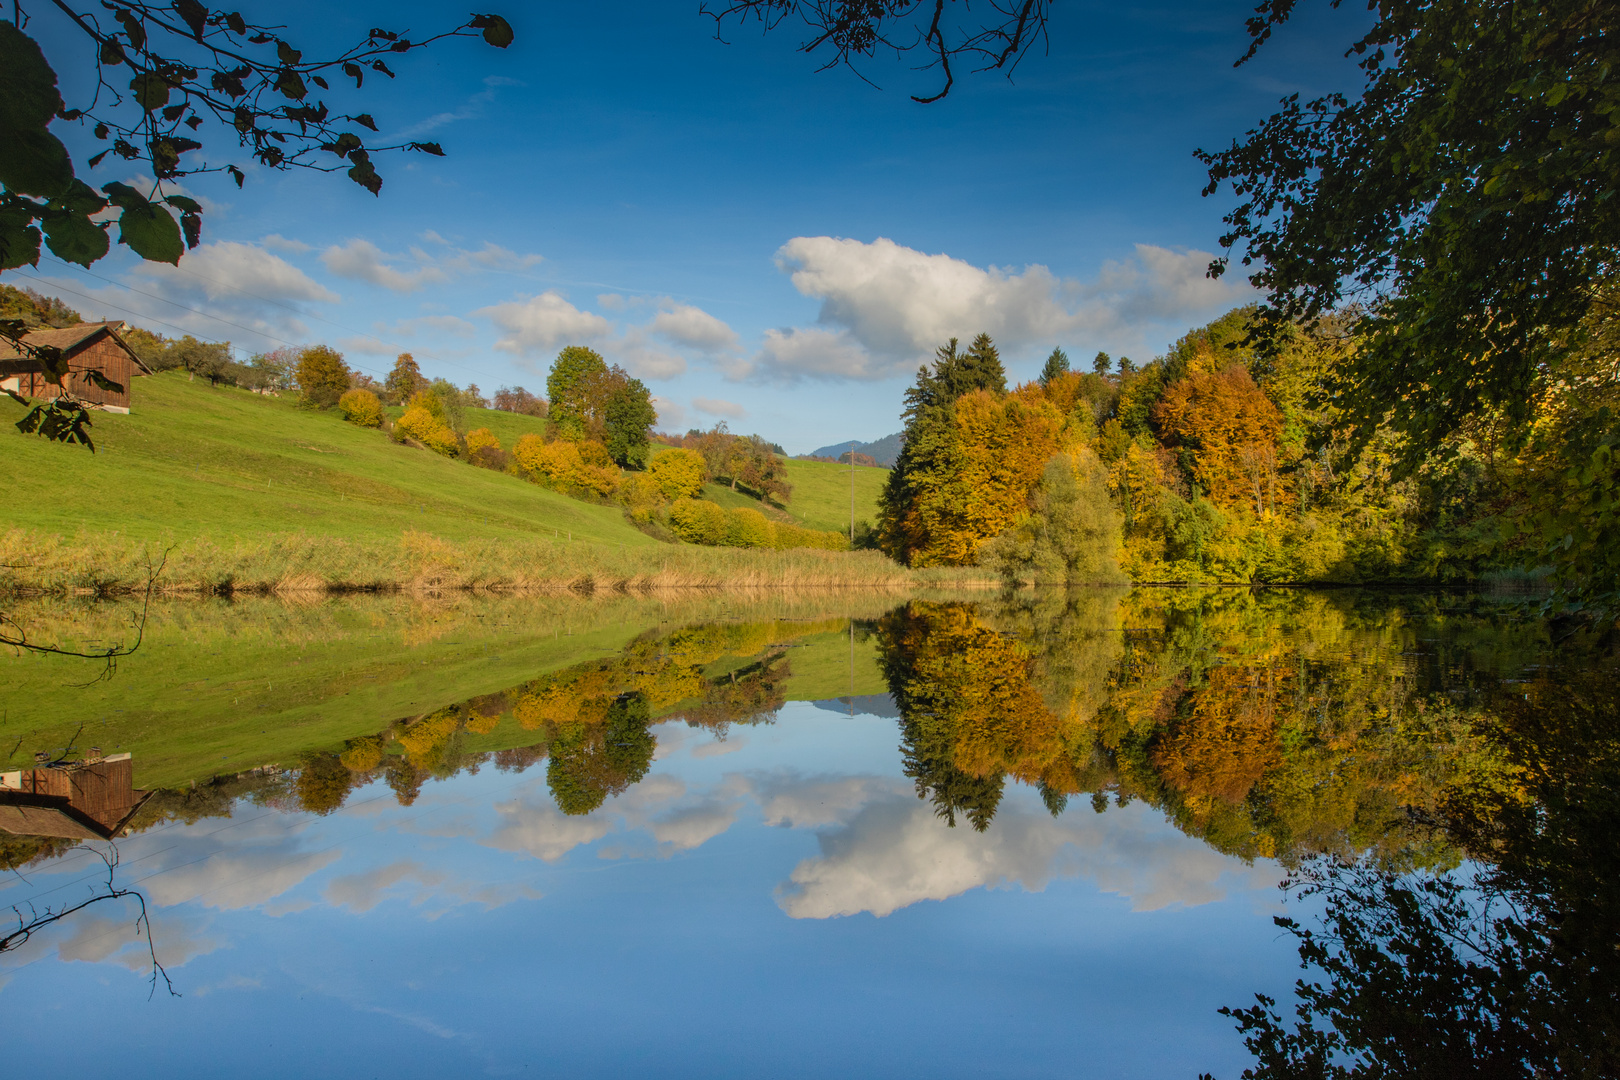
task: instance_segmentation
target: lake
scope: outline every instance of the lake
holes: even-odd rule
[[[1513,864],[1515,808],[1542,806],[1535,772],[1551,741],[1580,761],[1613,762],[1612,652],[1505,599],[1460,593],[1136,589],[917,597],[862,593],[603,597],[195,601],[154,604],[140,648],[109,673],[83,659],[8,657],[1,727],[9,789],[0,793],[0,904],[27,919],[106,895],[0,955],[9,1067],[49,1075],[111,1068],[137,1076],[423,1075],[435,1072],[623,1077],[1237,1077],[1253,1060],[1220,1007],[1246,1008],[1260,992],[1287,1003],[1301,968],[1295,940],[1273,918],[1322,919],[1332,895],[1278,887],[1335,861],[1414,881]],[[136,607],[40,600],[12,610],[34,639],[90,645],[133,640]],[[1596,726],[1536,736],[1528,725],[1590,709]],[[1603,876],[1575,889],[1609,916]],[[1608,804],[1582,804],[1587,829],[1613,823]]]

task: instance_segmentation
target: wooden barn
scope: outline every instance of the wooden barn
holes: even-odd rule
[[[126,753],[71,762],[59,762],[29,770],[0,774],[0,829],[14,834],[86,840],[117,838],[151,793],[133,788],[132,758]]]
[[[64,328],[42,328],[29,332],[23,339],[26,344],[49,345],[61,349],[68,361],[69,373],[65,381],[68,390],[79,399],[110,412],[129,413],[133,378],[152,373],[129,348],[119,335],[123,322],[82,323]],[[48,401],[59,395],[60,388],[46,380],[37,364],[21,353],[11,342],[0,337],[0,389],[9,389],[25,397]],[[92,369],[123,388],[119,394],[103,390],[87,376]]]

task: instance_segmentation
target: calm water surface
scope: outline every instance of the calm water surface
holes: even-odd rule
[[[194,603],[157,610],[142,649],[102,683],[64,660],[8,659],[2,767],[29,778],[38,752],[69,762],[131,754],[134,813],[113,842],[0,832],[0,904],[35,913],[105,892],[103,853],[117,851],[116,885],[145,897],[154,949],[140,936],[136,896],[95,903],[0,957],[8,1065],[25,1074],[413,1076],[438,1072],[626,1077],[1236,1076],[1250,1060],[1218,1007],[1286,993],[1300,971],[1293,943],[1273,925],[1287,871],[1320,852],[1418,869],[1455,866],[1465,854],[1432,824],[1435,809],[1497,765],[1470,725],[1491,696],[1571,659],[1542,623],[1463,595],[1140,592],[925,601],[843,596],[758,600],[345,601],[316,605]],[[36,636],[116,641],[127,610],[42,604],[22,612]],[[179,997],[151,980],[154,950]]]

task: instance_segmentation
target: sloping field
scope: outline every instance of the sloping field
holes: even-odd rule
[[[301,410],[294,402],[196,381],[174,372],[135,380],[132,414],[95,416],[96,454],[17,433],[12,426],[25,410],[10,399],[0,399],[0,444],[6,465],[0,480],[8,525],[73,535],[85,529],[145,538],[227,537],[297,532],[353,539],[396,538],[408,528],[451,539],[508,539],[572,533],[574,539],[635,547],[657,543],[628,524],[618,508],[583,503],[512,477],[390,442],[384,434],[344,423],[336,413]],[[470,426],[490,426],[507,444],[540,421],[486,410],[470,410]]]
[[[848,465],[788,459],[787,476],[793,490],[786,509],[801,523],[814,529],[847,531],[850,523],[851,472]],[[856,466],[853,472],[856,520],[876,523],[878,511],[878,499],[888,475],[888,469]]]

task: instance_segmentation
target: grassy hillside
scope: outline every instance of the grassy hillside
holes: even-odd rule
[[[849,527],[851,474],[848,465],[788,459],[787,476],[793,490],[787,509],[794,518],[805,525],[815,529],[846,531]],[[876,523],[879,496],[889,473],[887,469],[857,466],[854,470],[855,504],[855,519]]]
[[[456,540],[472,537],[505,540],[571,532],[575,539],[641,548],[657,542],[627,524],[619,508],[582,503],[517,479],[390,442],[383,434],[344,423],[335,412],[302,411],[294,402],[195,381],[176,371],[135,381],[131,415],[97,414],[93,430],[97,454],[20,434],[12,426],[24,410],[10,399],[0,399],[0,443],[7,466],[0,478],[8,525],[72,535],[82,530],[106,530],[141,538],[227,537],[299,532],[359,540],[396,538],[409,528]],[[504,443],[539,425],[533,418],[473,409],[469,419],[496,430]]]

